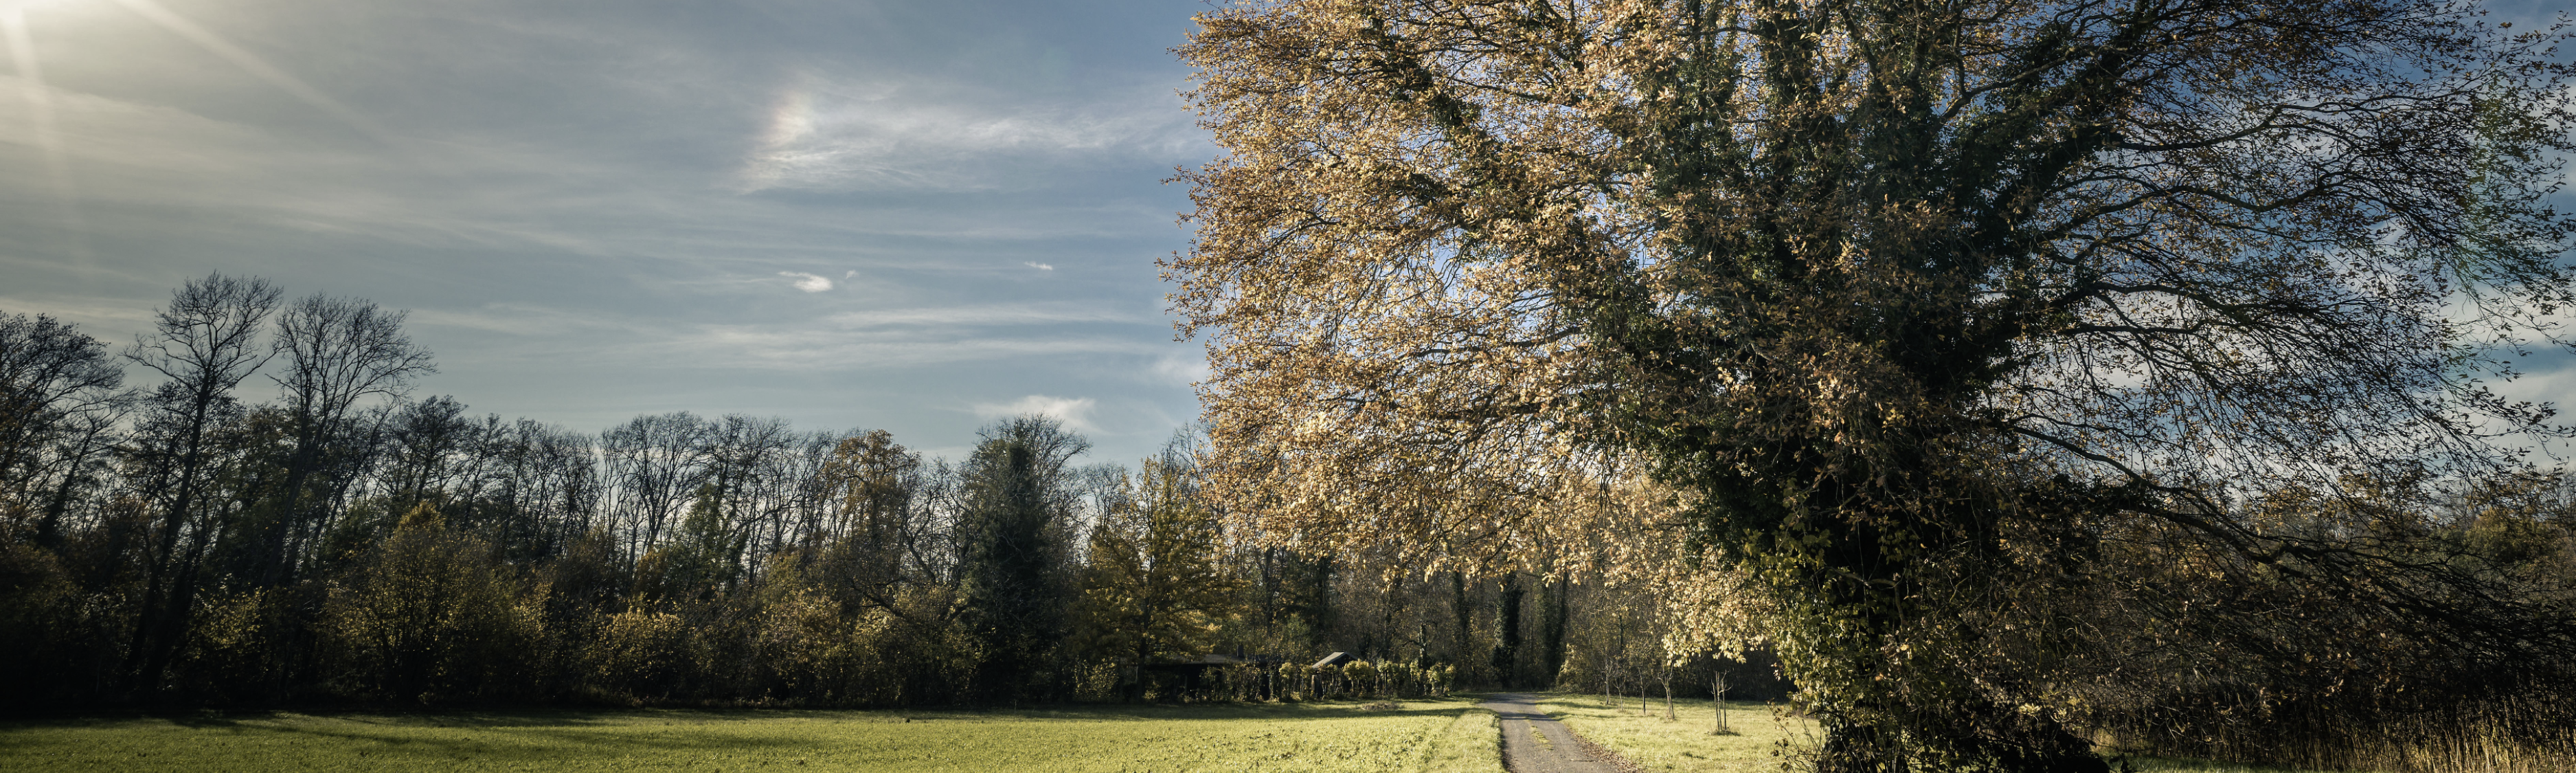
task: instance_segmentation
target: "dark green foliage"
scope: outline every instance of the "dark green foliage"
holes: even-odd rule
[[[960,620],[971,643],[974,665],[973,694],[982,700],[1013,703],[1052,696],[1055,687],[1054,648],[1068,630],[1066,616],[1075,501],[1068,481],[1068,463],[1088,445],[1047,418],[1025,417],[1005,421],[988,430],[961,472],[957,571]]]
[[[1519,664],[1521,647],[1524,637],[1521,615],[1525,593],[1520,572],[1507,573],[1502,582],[1502,600],[1498,607],[1501,617],[1498,627],[1500,637],[1492,652],[1492,666],[1500,682],[1506,687],[1515,686],[1514,673]]]

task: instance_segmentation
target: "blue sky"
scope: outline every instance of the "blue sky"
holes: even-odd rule
[[[309,0],[0,0],[0,29],[11,58],[0,77],[0,311],[53,313],[113,342],[129,341],[176,284],[211,271],[268,276],[291,292],[359,296],[411,312],[411,332],[441,363],[417,394],[452,394],[474,409],[594,431],[640,413],[679,410],[786,417],[805,429],[885,428],[916,449],[957,457],[983,423],[1020,411],[1052,412],[1095,440],[1094,458],[1133,462],[1197,414],[1190,382],[1205,372],[1197,344],[1173,341],[1154,260],[1186,246],[1184,189],[1161,181],[1214,152],[1177,95],[1188,71],[1168,54],[1207,5],[1196,0],[659,2],[650,0],[364,2]],[[2544,354],[2507,394],[2559,401],[2576,383],[2565,354]],[[2499,2],[2493,19],[2538,23],[2561,2]]]
[[[442,372],[422,380],[418,394],[452,394],[475,409],[595,431],[638,413],[677,410],[787,417],[806,429],[885,428],[912,447],[956,457],[991,418],[1030,409],[1053,413],[1095,440],[1095,458],[1133,462],[1197,414],[1190,383],[1205,367],[1198,345],[1173,341],[1154,260],[1186,245],[1184,189],[1161,181],[1214,152],[1178,96],[1188,70],[1169,56],[1205,5],[1184,0],[1112,2],[325,2],[309,0],[0,0],[0,23],[22,19],[0,95],[0,311],[52,313],[110,341],[128,341],[176,284],[209,271],[267,276],[290,292],[361,296],[410,311],[413,337],[437,353]]]

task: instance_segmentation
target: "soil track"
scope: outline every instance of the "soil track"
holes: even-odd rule
[[[1503,758],[1510,773],[1621,773],[1622,767],[1611,761],[1597,758],[1585,750],[1587,746],[1559,721],[1540,712],[1529,695],[1499,693],[1479,705],[1494,711],[1500,719]]]

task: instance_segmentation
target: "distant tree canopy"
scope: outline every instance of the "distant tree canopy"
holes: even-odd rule
[[[961,473],[960,548],[957,559],[961,611],[976,667],[974,688],[978,697],[993,702],[1016,702],[1030,696],[1031,673],[1066,633],[1072,551],[1079,525],[1071,461],[1089,445],[1051,420],[1027,417],[1001,423],[985,433]]]
[[[2560,346],[2570,219],[2548,207],[2570,139],[2570,69],[2552,50],[2567,34],[2489,27],[2474,6],[2428,0],[1869,3],[1271,0],[1209,12],[1180,56],[1200,69],[1193,98],[1225,155],[1193,172],[1195,245],[1168,263],[1187,330],[1208,339],[1214,373],[1205,386],[1216,496],[1278,533],[1346,545],[1401,538],[1435,561],[1530,560],[1602,528],[1601,491],[1639,476],[1668,487],[1685,532],[1764,593],[1783,661],[1827,729],[1822,770],[2102,770],[2087,741],[2071,731],[2090,689],[2136,689],[2096,659],[2185,628],[2328,695],[2345,682],[2302,658],[2385,677],[2403,657],[2261,621],[2259,596],[2381,631],[2448,658],[2434,683],[2494,669],[2564,680],[2573,646],[2565,604],[2453,539],[2435,501],[2522,471],[2515,444],[2566,436],[2549,409],[2491,392],[2526,346]],[[2161,580],[2102,569],[2131,559],[2175,570]],[[2192,608],[2179,586],[2247,600]]]
[[[1226,538],[1216,509],[1198,495],[1193,460],[1179,453],[1168,453],[1160,458],[1145,460],[1133,479],[1121,473],[1111,501],[1091,530],[1076,610],[1093,636],[1084,645],[1115,658],[1138,664],[1207,652],[1226,619],[1242,613],[1245,582],[1219,561]]]
[[[1185,434],[1139,470],[1082,460],[1088,441],[1050,418],[1020,415],[988,425],[960,461],[924,457],[882,430],[804,431],[781,419],[677,412],[638,416],[595,433],[470,411],[454,397],[410,395],[433,361],[403,330],[404,315],[355,298],[291,298],[266,279],[213,275],[186,282],[124,354],[55,318],[0,310],[0,697],[21,708],[183,704],[588,702],[822,706],[1000,704],[1086,699],[1305,698],[1332,691],[1403,697],[1445,687],[1430,674],[1543,681],[1557,675],[1565,655],[1494,658],[1493,641],[1518,637],[1517,596],[1456,576],[1384,580],[1387,551],[1313,555],[1278,549],[1221,522]],[[1244,667],[1202,676],[1164,666],[1222,653],[1253,662],[1308,662],[1338,650],[1372,662],[1363,681],[1305,672],[1299,681]],[[1661,659],[1650,645],[1627,643],[1636,616],[1588,619],[1570,633],[1561,614],[1548,636],[1614,643],[1597,649],[1609,664]],[[1612,590],[1575,585],[1576,609]]]

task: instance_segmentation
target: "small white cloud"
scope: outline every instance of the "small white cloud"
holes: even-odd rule
[[[1091,415],[1097,405],[1092,398],[1062,398],[1040,395],[1029,395],[1009,403],[979,403],[972,408],[977,415],[988,419],[1013,417],[1034,414],[1056,419],[1069,429],[1081,432],[1098,432],[1099,428],[1091,422]]]
[[[817,293],[831,290],[834,286],[834,281],[830,278],[808,273],[781,271],[778,275],[794,278],[793,286],[800,290],[811,293]]]
[[[1203,357],[1166,356],[1157,360],[1151,371],[1157,376],[1171,382],[1184,385],[1193,385],[1206,379],[1213,373]]]
[[[1024,263],[1024,265],[1043,271],[1054,271],[1054,267],[1050,264],[1029,261]]]
[[[854,269],[846,272],[843,278],[845,281],[855,278],[857,273]]]

